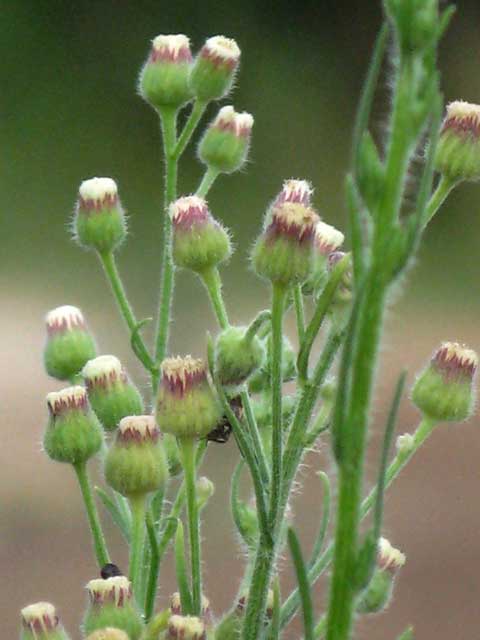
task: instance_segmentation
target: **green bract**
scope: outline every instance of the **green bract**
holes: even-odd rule
[[[223,385],[235,387],[244,383],[263,363],[265,356],[265,350],[258,336],[246,337],[246,327],[229,327],[219,335],[216,342],[215,359],[215,370],[219,380]]]

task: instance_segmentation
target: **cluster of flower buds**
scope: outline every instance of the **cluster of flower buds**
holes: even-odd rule
[[[164,451],[161,440],[161,434],[153,416],[147,415],[137,415],[123,418],[120,422],[114,442],[110,448],[105,460],[105,476],[108,483],[114,490],[123,495],[130,498],[143,495],[159,489],[165,484],[167,477],[167,469]]]
[[[44,602],[40,602],[28,606],[22,609],[21,614],[21,625],[20,640],[68,640],[68,636],[64,630],[60,622],[54,606],[52,604]]]
[[[60,380],[69,380],[79,373],[87,361],[96,356],[96,349],[94,340],[88,329],[81,310],[73,306],[66,305],[51,310],[46,316],[47,339],[44,350],[44,363],[47,373],[51,376]]]
[[[52,392],[47,395],[47,403],[49,411],[49,418],[44,438],[44,448],[50,458],[57,461],[77,465],[85,462],[100,450],[103,440],[103,432],[100,422],[90,406],[85,388],[78,386],[72,386],[57,392]]]
[[[222,416],[220,404],[209,382],[205,365],[202,360],[186,357],[165,358],[161,366],[161,379],[157,399],[157,420],[163,431],[179,438],[199,438],[206,437],[219,422]]]
[[[221,384],[228,387],[237,387],[247,381],[255,371],[261,367],[265,359],[265,347],[256,335],[248,335],[246,327],[228,327],[217,337],[215,348],[215,371]]]
[[[105,177],[100,178],[96,177],[82,182],[79,189],[79,195],[74,218],[74,229],[76,238],[82,246],[103,253],[114,251],[124,240],[127,232],[125,214],[119,199],[117,185],[113,179]]]
[[[390,542],[384,538],[380,538],[377,557],[377,565],[371,580],[368,586],[362,594],[357,605],[357,610],[361,613],[377,613],[387,608],[392,595],[395,577],[401,567],[405,564],[406,558],[402,552],[392,546]]]
[[[196,196],[186,196],[175,201],[170,207],[170,215],[173,227],[173,245],[172,249],[174,262],[179,267],[189,269],[199,273],[216,266],[230,257],[231,253],[231,246],[228,233],[225,229],[211,214],[205,200]]]
[[[478,358],[475,352],[458,343],[446,342],[434,354],[430,363],[417,379],[412,390],[412,399],[415,405],[429,418],[436,421],[453,421],[457,422],[465,420],[471,415],[474,403],[474,394],[473,381],[478,365]]]
[[[263,232],[257,240],[254,247],[252,257],[256,272],[261,276],[272,282],[286,287],[305,282],[312,273],[315,230],[316,225],[319,220],[318,216],[310,205],[310,201],[312,190],[309,184],[302,180],[289,180],[284,183],[283,188],[267,212],[265,219]]]
[[[465,180],[480,180],[480,106],[462,101],[454,101],[447,106],[446,116],[443,123],[436,152],[435,168],[453,183]]]
[[[143,630],[143,621],[134,601],[131,582],[124,576],[116,576],[106,579],[93,579],[86,585],[89,601],[86,613],[83,622],[83,630],[86,636],[98,630],[109,628],[118,629],[125,632],[130,640],[139,640]]]
[[[91,406],[104,427],[108,431],[114,430],[119,424],[121,419],[127,416],[143,414],[144,410],[143,400],[137,388],[131,381],[126,371],[118,359],[112,355],[103,355],[88,361],[82,369],[82,373]]]
[[[244,164],[247,158],[254,119],[252,115],[246,112],[237,113],[232,106],[223,106],[217,116],[207,129],[199,145],[198,151],[200,159],[204,164],[221,173],[231,173],[240,169]]]

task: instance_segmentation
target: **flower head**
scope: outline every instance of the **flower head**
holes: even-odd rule
[[[442,127],[435,157],[435,168],[453,183],[463,180],[480,180],[480,106],[463,101],[455,101],[448,104],[445,118]]]
[[[190,85],[197,98],[203,102],[207,102],[225,97],[232,87],[240,58],[240,50],[235,40],[221,36],[215,36],[208,39],[201,49],[194,63],[190,77]]]

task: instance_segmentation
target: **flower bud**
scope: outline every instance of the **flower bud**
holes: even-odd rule
[[[361,613],[376,613],[387,608],[392,594],[395,576],[398,571],[405,563],[406,558],[404,554],[392,546],[389,541],[384,538],[380,538],[377,559],[377,567],[374,572],[370,582],[358,601],[357,610]]]
[[[87,397],[86,390],[80,386],[72,386],[57,392],[52,392],[47,395],[47,403],[49,411],[49,419],[44,437],[44,448],[50,458],[59,462],[69,463],[74,465],[85,462],[100,450],[103,439],[103,433],[102,428],[95,414],[91,409]]]
[[[132,586],[129,580],[123,576],[116,576],[105,580],[101,579],[91,580],[86,586],[89,597],[89,604],[83,622],[83,630],[86,636],[100,629],[104,630],[110,627],[124,631],[130,640],[139,640],[143,629],[143,624],[141,616],[135,605],[132,593]]]
[[[222,225],[214,219],[209,210],[206,201],[196,196],[188,196],[179,199],[170,205],[170,212],[173,228],[173,258],[176,266],[200,272],[216,266],[230,257],[231,253],[231,247],[228,233]]]
[[[413,435],[409,433],[405,433],[397,437],[396,444],[397,456],[408,456],[414,450],[415,444],[415,439]]]
[[[314,291],[320,291],[325,284],[328,277],[328,264],[330,254],[335,253],[342,245],[344,241],[344,234],[334,227],[319,220],[315,227],[312,273],[303,289],[305,294]]]
[[[462,101],[454,101],[447,106],[447,112],[441,130],[435,157],[435,168],[454,183],[463,180],[480,180],[480,106]]]
[[[125,632],[117,628],[107,627],[108,628],[98,630],[89,635],[86,640],[129,640],[129,638]]]
[[[272,427],[272,402],[270,397],[263,394],[256,400],[252,401],[252,406],[257,424],[260,429]],[[296,397],[293,395],[283,396],[282,407],[282,416],[284,423],[287,423],[292,416],[296,407],[297,401]]]
[[[231,173],[240,169],[246,161],[250,144],[252,126],[254,121],[252,115],[246,112],[237,113],[232,106],[223,106],[214,121],[210,124],[200,142],[198,151],[200,159],[205,165],[223,173]]]
[[[176,615],[180,616],[182,611],[181,604],[180,592],[176,592],[171,595],[170,601],[170,610],[172,615]],[[202,618],[210,616],[210,601],[202,594]]]
[[[44,363],[47,373],[51,376],[60,380],[67,380],[78,374],[86,362],[96,356],[96,347],[92,336],[88,330],[82,312],[74,306],[65,305],[51,310],[46,317],[47,339],[44,350]]]
[[[164,450],[161,441],[161,435],[153,416],[131,416],[123,418],[120,422],[115,441],[109,449],[105,462],[105,476],[108,483],[116,492],[128,497],[134,497],[158,490],[165,484],[167,476],[167,470]]]
[[[348,306],[352,300],[353,280],[353,274],[351,268],[348,268],[344,273],[336,290],[332,304],[332,309],[342,309]],[[345,259],[349,259],[349,254],[341,251],[336,251],[328,255],[328,268],[331,272],[339,262]]]
[[[219,422],[222,416],[222,411],[217,397],[214,393],[209,383],[205,366],[202,360],[195,359],[190,356],[165,359],[161,366],[162,375],[157,400],[157,419],[163,431],[179,437],[205,437]]]
[[[189,84],[189,77],[192,61],[189,38],[181,34],[177,35],[159,35],[153,40],[151,52],[141,72],[139,82],[139,91],[142,97],[156,109],[169,108],[178,109],[191,100],[192,94]]]
[[[241,53],[236,41],[219,35],[208,39],[200,51],[194,62],[190,77],[190,86],[197,98],[203,102],[207,102],[225,97],[231,89],[239,62]]]
[[[314,210],[302,202],[310,196],[311,190],[305,191],[306,181],[287,181],[282,190],[265,217],[264,230],[256,242],[252,254],[253,264],[257,273],[261,276],[273,282],[288,286],[304,282],[311,275],[313,264],[313,241],[318,217]]]
[[[99,178],[95,177],[82,182],[79,189],[79,198],[77,203],[74,221],[74,227],[76,238],[81,246],[94,249],[102,253],[113,251],[120,245],[126,236],[126,224],[125,215],[118,196],[117,185],[111,178]]]
[[[55,608],[52,604],[44,602],[40,602],[27,606],[21,610],[21,627],[20,640],[68,640],[68,637],[59,621]]]
[[[267,356],[259,370],[254,373],[249,380],[249,389],[253,394],[271,389],[271,373],[272,351],[271,334],[264,342],[266,345]],[[282,340],[282,381],[286,382],[294,379],[296,375],[296,355],[289,340],[284,336]]]
[[[475,352],[457,343],[445,342],[434,355],[429,365],[420,375],[414,385],[412,392],[412,399],[415,405],[428,417],[437,421],[462,421],[471,416],[473,410],[474,398],[473,379],[477,368],[478,358]]]
[[[215,486],[213,482],[208,478],[202,475],[197,481],[196,488],[198,507],[200,510],[205,507],[207,503],[214,494],[215,490]]]
[[[90,403],[101,423],[108,432],[117,427],[121,419],[127,416],[143,414],[144,409],[143,400],[137,388],[130,380],[125,370],[118,359],[111,355],[104,355],[88,361],[82,371]]]
[[[259,338],[255,335],[251,337],[247,336],[245,327],[229,327],[223,331],[218,337],[216,342],[215,357],[215,370],[219,380],[222,385],[235,387],[244,383],[262,364],[265,358],[265,350],[263,345]]]
[[[166,638],[169,640],[206,640],[206,627],[201,618],[191,616],[171,615]]]

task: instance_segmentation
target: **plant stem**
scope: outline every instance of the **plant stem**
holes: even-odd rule
[[[174,282],[174,267],[172,257],[172,225],[168,209],[170,204],[176,199],[177,179],[177,162],[178,158],[174,153],[176,142],[176,128],[177,112],[170,110],[164,110],[161,114],[161,120],[164,144],[165,172],[163,252],[160,298],[155,346],[155,359],[157,363],[161,362],[165,357],[167,350]],[[155,392],[158,385],[158,377],[153,378],[153,391]]]
[[[220,171],[210,166],[206,170],[199,186],[196,191],[196,195],[201,198],[205,198],[219,174],[220,174]]]
[[[259,313],[250,324],[245,333],[245,340],[250,341],[259,333],[261,328],[264,323],[271,321],[271,314],[270,310],[264,310]]]
[[[184,472],[187,502],[187,508],[189,531],[191,561],[192,597],[192,606],[193,608],[192,615],[201,616],[202,577],[201,574],[201,557],[200,534],[200,527],[196,483],[196,463],[195,459],[196,441],[191,438],[183,438],[179,440],[179,448]]]
[[[308,580],[306,568],[299,541],[294,531],[290,528],[288,531],[288,541],[291,554],[294,564],[296,576],[302,603],[304,626],[304,640],[314,640],[313,606],[311,592],[311,588]]]
[[[262,441],[251,403],[248,391],[244,388],[241,392],[241,398],[242,404],[249,429],[251,438],[257,459],[260,473],[264,483],[268,483],[270,480],[270,474]]]
[[[293,288],[293,294],[295,311],[297,328],[299,346],[303,343],[305,332],[305,317],[303,297],[301,285],[295,285]]]
[[[173,157],[177,162],[185,150],[190,140],[192,135],[198,124],[207,106],[204,102],[197,100],[194,104],[189,117],[177,141],[173,151]]]
[[[129,499],[132,515],[132,526],[129,565],[129,578],[132,583],[135,594],[139,605],[139,587],[142,553],[144,541],[145,527],[146,503],[146,495],[131,496]]]
[[[228,316],[223,299],[221,288],[221,279],[217,267],[213,267],[203,271],[199,274],[208,292],[214,312],[221,329],[226,329],[229,325]]]
[[[427,206],[424,222],[424,227],[428,224],[442,205],[452,190],[457,186],[458,182],[454,181],[443,175],[442,176],[434,192],[431,196]]]
[[[93,496],[87,470],[86,463],[84,462],[73,465],[77,476],[84,503],[93,539],[95,553],[98,565],[100,569],[106,564],[110,562],[109,554],[107,548],[96,506]]]
[[[275,548],[261,535],[259,541],[251,579],[247,605],[242,633],[242,640],[256,640],[262,638],[261,633],[264,623],[263,617],[266,608],[268,591],[272,574],[275,555]]]

